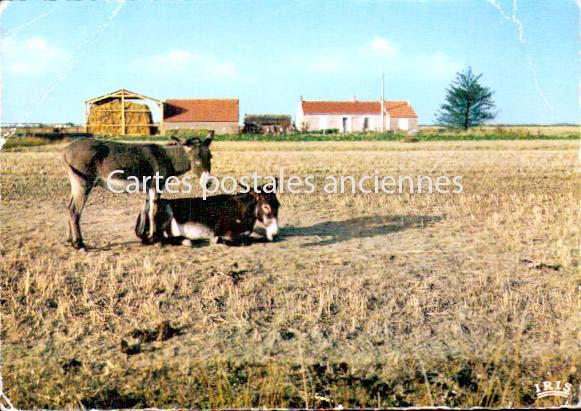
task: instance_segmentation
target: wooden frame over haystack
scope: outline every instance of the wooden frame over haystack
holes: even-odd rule
[[[120,108],[115,110],[106,110],[109,111],[119,112],[121,121],[121,124],[104,124],[100,126],[109,127],[121,127],[121,135],[127,135],[126,112],[148,112],[150,110],[125,108],[125,100],[139,100],[152,102],[158,106],[160,110],[160,117],[159,132],[163,131],[164,109],[164,101],[142,95],[125,89],[121,89],[114,92],[85,101],[85,128],[88,133],[89,131],[89,115],[93,107],[113,101],[118,100],[121,102]],[[153,124],[131,124],[132,127],[136,127],[140,126],[145,127],[153,127]]]

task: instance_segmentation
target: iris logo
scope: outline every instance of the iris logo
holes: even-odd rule
[[[545,382],[534,384],[534,385],[538,399],[548,397],[556,397],[569,398],[572,393],[573,384],[567,382],[563,384],[561,381],[543,381]]]

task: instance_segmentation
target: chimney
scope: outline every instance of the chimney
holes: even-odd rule
[[[301,94],[300,98],[300,102],[301,102],[305,101],[303,99],[303,97]]]
[[[354,94],[353,98],[353,102],[357,102],[356,96]]]

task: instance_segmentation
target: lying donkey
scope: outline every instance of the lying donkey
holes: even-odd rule
[[[279,204],[275,193],[265,193],[260,187],[258,192],[253,191],[232,195],[222,195],[212,196],[205,199],[198,198],[163,199],[157,200],[158,206],[154,219],[156,227],[157,240],[164,242],[174,239],[183,240],[181,244],[190,245],[192,240],[209,239],[213,244],[221,240],[228,243],[237,243],[247,238],[253,231],[256,221],[264,225],[267,239],[272,242],[278,233],[278,214]],[[136,227],[136,235],[140,238],[144,237],[150,221],[148,212],[138,216]],[[141,220],[143,215],[148,219],[145,223]]]
[[[126,191],[130,182],[129,177],[136,177],[139,182],[139,191],[147,191],[147,207],[151,219],[155,213],[156,204],[154,200],[158,200],[161,194],[156,189],[154,179],[157,172],[160,177],[159,188],[163,187],[164,180],[172,176],[179,176],[192,169],[203,184],[207,181],[211,170],[211,153],[209,148],[214,134],[212,130],[204,141],[195,137],[183,142],[174,137],[176,144],[168,146],[153,144],[128,144],[90,139],[77,140],[66,147],[63,154],[65,166],[71,186],[71,195],[69,205],[69,219],[68,226],[69,240],[76,249],[85,249],[80,230],[80,219],[82,210],[92,189],[96,185],[115,192]],[[148,233],[143,236],[143,242],[153,242],[156,225],[150,225]],[[145,222],[146,205],[143,206],[141,220]],[[108,177],[115,176],[108,181]]]

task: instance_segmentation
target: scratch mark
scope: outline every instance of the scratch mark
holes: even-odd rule
[[[527,42],[524,32],[524,25],[517,16],[518,6],[518,0],[512,0],[512,15],[510,16],[504,11],[498,0],[486,0],[498,10],[502,17],[511,22],[516,26],[519,37],[519,41],[523,47],[531,72],[533,78],[533,82],[541,98],[550,111],[551,115],[551,121],[555,122],[555,109],[546,96],[538,80],[538,76],[537,71],[530,53],[525,46]]]
[[[2,60],[2,53],[0,53],[0,150],[2,149],[6,141],[6,139],[2,130],[3,108],[3,68],[4,66]],[[2,15],[8,7],[9,3],[6,1],[4,2],[0,2],[0,20]],[[0,361],[0,395],[3,395],[2,390],[1,365],[1,359]],[[1,41],[1,34],[0,39]]]
[[[581,79],[579,79],[578,83],[579,103],[578,101],[579,107],[579,112],[580,116],[579,121],[579,126],[581,130]],[[577,0],[577,4],[579,9],[579,42],[581,46],[581,0]],[[580,143],[578,151],[578,161],[581,166],[581,135],[580,133],[579,143]],[[581,389],[578,396],[578,401],[577,405],[581,408]],[[579,252],[581,252],[581,240],[579,243]],[[579,52],[580,57],[579,60],[581,63],[581,49]],[[579,167],[577,172],[581,172],[581,167]]]
[[[517,0],[513,0],[512,18],[512,22],[517,26],[519,33],[519,40],[523,45],[526,41],[524,35],[524,31],[522,22],[516,17],[516,14],[518,9],[517,4]]]
[[[521,44],[525,44],[526,40],[524,36],[524,32],[522,22],[516,17],[516,13],[518,9],[517,6],[517,0],[513,0],[512,16],[508,16],[502,8],[498,0],[486,0],[492,5],[493,5],[506,20],[510,21],[516,25],[519,32],[519,40]]]
[[[125,3],[125,1],[120,1],[118,5],[104,23],[97,30],[95,35],[91,40],[84,43],[80,43],[75,50],[75,58],[63,72],[61,72],[57,78],[41,96],[38,102],[35,106],[33,110],[37,108],[43,102],[81,61],[80,57],[84,54],[87,49],[95,45],[102,36],[107,28],[115,18]]]
[[[549,101],[539,83],[536,69],[531,57],[530,53],[526,52],[527,61],[531,69],[534,84],[538,92],[545,104],[551,111],[551,119],[554,123],[555,117],[555,110],[553,105]]]
[[[69,65],[64,70],[60,72],[56,79],[52,82],[36,101],[33,107],[24,115],[22,120],[8,131],[3,133],[0,139],[4,140],[13,136],[16,132],[19,125],[26,123],[33,113],[44,103],[46,99],[68,76],[71,72],[81,61],[81,56],[83,56],[87,50],[95,45],[109,26],[117,16],[122,8],[125,4],[125,0],[120,0],[112,12],[102,24],[97,29],[91,39],[85,39],[79,43],[75,49],[73,59]],[[0,120],[2,117],[1,106],[0,108]],[[2,131],[0,127],[0,133]]]
[[[0,355],[0,410],[4,411],[7,410],[15,410],[15,408],[8,397],[4,394],[3,387],[3,357],[4,356]],[[3,76],[2,69],[3,65],[0,64],[0,151],[5,143],[6,139],[2,136],[2,132],[1,123],[3,112]],[[0,19],[7,8],[9,3],[5,1],[0,3]],[[2,319],[0,315],[0,332],[2,329]],[[2,340],[0,338],[0,353],[3,347],[2,344]],[[4,288],[0,287],[0,295],[2,292]],[[0,56],[1,59],[1,53]]]
[[[0,33],[0,54],[2,51],[2,45],[3,41],[13,37],[23,30],[51,14],[56,10],[58,2],[53,7],[47,11],[37,16],[18,26],[8,30],[6,32]],[[14,128],[7,133],[2,133],[2,127],[0,124],[0,149],[1,151],[6,142],[6,138],[11,136],[16,132],[16,128]],[[3,73],[0,72],[0,123],[3,116],[2,104],[3,88]],[[8,2],[0,2],[0,16],[8,8]],[[3,61],[3,56],[0,56],[0,63],[3,69],[4,66]],[[0,29],[3,27],[0,23]],[[1,385],[0,387],[0,394],[1,392]]]
[[[581,44],[581,0],[577,0],[577,4],[579,9],[579,21],[580,25],[579,34],[579,40]],[[580,52],[581,54],[581,51]]]
[[[56,4],[52,8],[47,11],[16,27],[10,29],[5,32],[2,36],[4,38],[10,38],[15,36],[19,32],[37,22],[43,18],[46,17],[54,12],[59,4],[60,3],[53,3]]]

